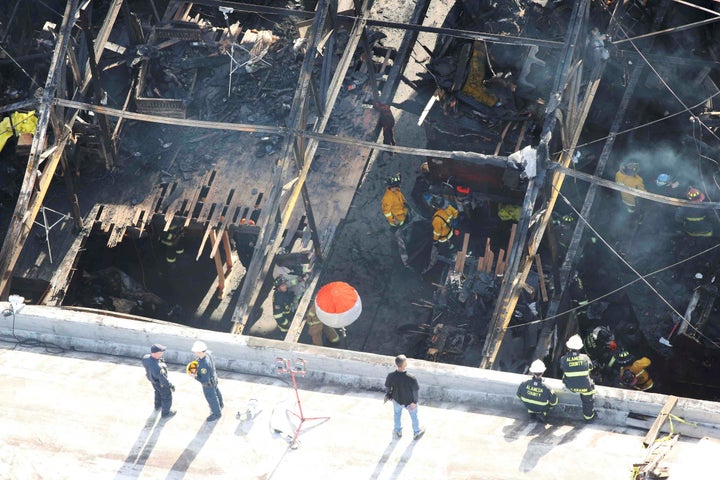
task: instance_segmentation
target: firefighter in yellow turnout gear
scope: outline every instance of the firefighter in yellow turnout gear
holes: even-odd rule
[[[618,363],[620,366],[620,382],[622,387],[630,387],[638,390],[645,391],[651,389],[654,385],[653,381],[646,369],[652,364],[651,360],[645,357],[635,360],[634,356],[630,353],[626,351],[621,351],[618,355]]]
[[[615,179],[616,182],[627,187],[634,188],[639,190],[646,191],[642,177],[638,174],[639,168],[639,164],[636,162],[628,162],[621,164],[620,169],[616,174]],[[621,192],[622,201],[629,213],[634,213],[636,209],[636,197],[629,193]]]
[[[386,178],[386,190],[383,196],[381,203],[382,212],[389,224],[392,232],[395,237],[398,247],[399,254],[404,266],[409,267],[408,258],[405,241],[403,237],[403,231],[409,223],[410,217],[410,213],[404,195],[400,189],[401,181],[401,175],[398,173],[394,175]]]
[[[554,391],[547,387],[542,380],[542,376],[546,368],[544,364],[541,360],[535,360],[531,365],[529,370],[533,377],[519,385],[516,395],[526,407],[529,414],[539,421],[545,422],[549,411],[558,404],[558,398]]]
[[[429,265],[421,272],[424,274],[430,271],[435,265],[440,257],[447,262],[451,262],[454,248],[452,238],[454,233],[453,228],[453,221],[458,218],[459,213],[457,209],[450,204],[445,198],[436,196],[431,199],[430,204],[435,211],[431,221],[433,232],[433,243]]]
[[[306,315],[306,322],[308,326],[308,333],[310,336],[314,345],[323,346],[323,334],[325,335],[331,344],[335,345],[339,343],[340,337],[337,331],[333,328],[327,325],[323,324],[317,316],[315,307],[313,304],[309,309]]]

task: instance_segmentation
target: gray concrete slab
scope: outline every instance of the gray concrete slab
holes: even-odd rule
[[[0,404],[0,479],[181,479],[424,479],[497,479],[628,478],[633,463],[643,457],[642,430],[599,424],[587,425],[560,416],[547,427],[527,420],[519,404],[511,403],[502,411],[446,402],[422,403],[419,413],[428,433],[421,439],[413,442],[407,415],[404,419],[405,435],[400,440],[392,438],[392,407],[382,403],[382,393],[297,378],[305,417],[331,417],[326,421],[306,421],[301,431],[299,448],[291,450],[287,437],[298,423],[289,411],[298,412],[290,376],[252,375],[220,371],[220,387],[226,403],[223,416],[217,423],[205,423],[209,411],[199,384],[184,373],[184,365],[170,365],[170,376],[177,388],[174,405],[179,414],[166,422],[153,409],[153,394],[138,358],[20,346],[0,343],[0,359],[3,375],[3,400]],[[713,440],[682,440],[671,453],[671,478],[695,478],[711,469],[720,451],[720,443]],[[245,415],[249,399],[256,399],[262,411],[252,420]]]

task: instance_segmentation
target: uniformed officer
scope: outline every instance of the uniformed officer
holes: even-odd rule
[[[222,395],[218,387],[218,379],[214,360],[211,354],[207,350],[207,345],[201,341],[195,341],[192,347],[193,354],[198,357],[198,364],[194,378],[199,381],[202,385],[204,395],[211,409],[211,415],[207,417],[206,421],[210,422],[218,420],[221,416],[221,410],[224,406]]]
[[[545,422],[549,411],[558,404],[558,398],[554,391],[543,384],[542,375],[546,369],[545,364],[539,359],[532,363],[529,370],[533,377],[520,385],[516,394],[527,408],[530,415],[536,419]]]
[[[569,352],[561,358],[560,365],[563,372],[563,382],[568,389],[575,393],[579,393],[581,398],[582,403],[583,417],[586,422],[592,422],[596,417],[596,412],[594,409],[594,385],[590,377],[590,371],[592,368],[592,362],[588,356],[579,352],[583,347],[583,343],[580,335],[573,335],[566,343]]]
[[[287,332],[290,326],[296,308],[295,301],[295,295],[288,287],[287,281],[282,275],[275,279],[274,283],[275,289],[273,295],[273,316],[277,324],[279,330],[283,333]]]
[[[170,418],[176,414],[176,410],[171,410],[172,404],[172,392],[176,389],[170,382],[167,375],[167,367],[165,362],[162,358],[163,353],[167,348],[159,344],[153,344],[151,347],[151,353],[145,355],[141,361],[146,371],[146,376],[152,385],[154,390],[154,406],[156,410],[161,409],[161,416],[164,418]]]

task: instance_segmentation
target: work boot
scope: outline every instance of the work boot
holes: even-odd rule
[[[160,416],[163,418],[171,418],[176,415],[177,411],[175,410],[171,410],[166,413],[164,413]]]
[[[413,440],[418,440],[424,435],[425,431],[425,427],[421,427],[420,431],[414,434]]]
[[[216,414],[212,414],[206,418],[207,423],[208,422],[212,422],[218,420],[221,416],[221,414],[215,415]]]
[[[401,438],[402,436],[402,431],[398,430],[395,430],[394,433],[397,438]]]
[[[598,411],[594,410],[591,417],[590,418],[586,418],[584,419],[586,423],[590,423],[594,422],[597,418],[597,412]]]

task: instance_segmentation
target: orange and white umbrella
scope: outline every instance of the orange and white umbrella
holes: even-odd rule
[[[343,328],[354,322],[360,315],[362,311],[362,305],[361,300],[356,290],[351,286],[344,282],[332,282],[322,287],[318,292],[315,299],[315,308],[318,319],[324,324],[334,328]]]

